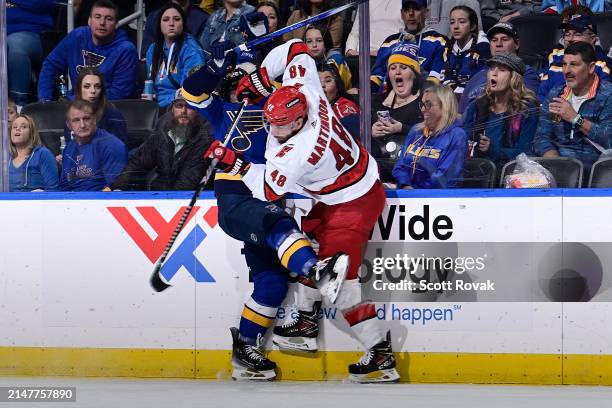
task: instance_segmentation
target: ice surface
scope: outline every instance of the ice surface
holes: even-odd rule
[[[603,408],[612,407],[612,387],[546,386],[412,384],[381,384],[365,385],[342,382],[293,382],[259,383],[199,380],[161,380],[106,378],[69,378],[10,377],[0,379],[0,386],[75,386],[77,390],[77,403],[0,403],[0,408],[16,407],[69,408],[159,408],[222,408],[258,408],[262,407],[297,408],[342,408],[346,407],[391,408],[478,408],[482,407],[493,408]]]

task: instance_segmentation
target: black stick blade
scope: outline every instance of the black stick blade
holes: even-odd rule
[[[157,292],[161,292],[165,290],[170,287],[172,286],[161,279],[160,270],[161,268],[156,267],[156,268],[152,275],[151,274],[150,283],[153,289]]]

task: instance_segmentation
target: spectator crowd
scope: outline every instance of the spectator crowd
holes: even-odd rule
[[[378,162],[382,180],[390,187],[406,189],[463,187],[467,165],[477,159],[490,160],[498,172],[521,153],[542,158],[567,157],[581,162],[586,180],[592,167],[612,145],[612,12],[612,1],[596,0],[370,0],[370,55],[372,63],[369,89],[359,89],[359,28],[355,7],[281,36],[272,41],[239,54],[227,74],[201,103],[236,103],[232,89],[241,75],[252,73],[273,47],[292,39],[304,40],[317,64],[321,84],[336,116],[356,139],[360,139],[359,114],[371,115],[371,152]],[[207,166],[203,155],[218,133],[215,125],[226,118],[200,115],[180,94],[184,81],[201,67],[222,60],[229,49],[258,37],[345,4],[349,0],[196,0],[148,1],[141,56],[131,27],[118,28],[119,19],[132,11],[109,0],[75,0],[77,22],[83,24],[52,42],[48,33],[62,28],[56,0],[7,0],[7,33],[10,151],[8,168],[10,191],[195,190]],[[145,105],[156,104],[156,128],[135,143],[128,115],[117,102],[131,99]],[[58,149],[45,142],[36,113],[51,104],[62,103],[64,130],[58,133]],[[557,36],[534,53],[532,42],[538,43],[538,21],[556,21]],[[371,112],[360,111],[359,92],[371,92]],[[531,53],[522,53],[524,43]]]

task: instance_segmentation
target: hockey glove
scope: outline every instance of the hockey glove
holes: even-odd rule
[[[213,59],[218,60],[223,60],[226,56],[226,52],[234,48],[235,46],[234,42],[230,41],[217,41],[212,44],[211,49],[211,54]]]
[[[239,154],[224,146],[217,139],[209,147],[205,154],[205,159],[217,159],[218,161],[215,167],[220,170],[231,175],[242,175],[246,173],[250,167],[250,163],[243,160]]]
[[[263,13],[254,11],[244,15],[240,17],[240,27],[245,37],[245,43],[253,40],[268,33],[269,28],[267,16]]]
[[[259,70],[241,78],[236,89],[236,93],[238,100],[248,99],[249,102],[256,104],[261,102],[265,98],[271,95],[275,88],[272,85],[267,74],[266,68],[260,68]]]
[[[230,66],[235,66],[236,60],[236,54],[233,52],[228,52],[226,55],[226,51],[233,49],[236,45],[231,41],[223,41],[221,42],[217,41],[211,47],[211,58],[207,64],[210,72],[220,77],[224,76],[229,69]]]

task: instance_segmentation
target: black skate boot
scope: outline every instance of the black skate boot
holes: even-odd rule
[[[395,368],[396,364],[391,345],[390,332],[387,332],[386,338],[382,341],[371,348],[365,354],[358,362],[349,366],[350,381],[364,383],[391,382],[398,382],[400,377]]]
[[[329,276],[329,281],[325,282],[321,289],[321,293],[326,296],[327,296],[331,303],[335,303],[343,283],[346,277],[349,267],[349,257],[342,252],[338,252],[333,256],[317,262],[311,269],[307,278],[317,282]]]
[[[296,319],[288,323],[281,326],[276,326],[274,329],[273,343],[283,350],[294,351],[316,352],[318,350],[317,339],[319,331],[318,322],[318,314],[321,304],[320,302],[315,302],[312,312],[298,311],[298,315]]]
[[[232,376],[233,380],[266,380],[270,381],[275,379],[276,375],[275,369],[277,365],[268,359],[261,353],[262,339],[258,339],[258,344],[254,346],[247,344],[240,340],[238,327],[230,328],[233,341],[232,362],[233,369]]]

